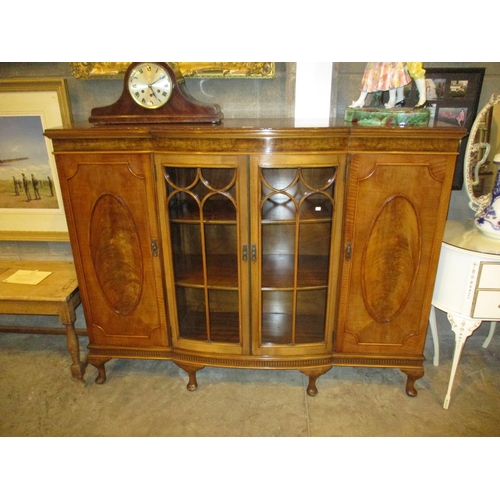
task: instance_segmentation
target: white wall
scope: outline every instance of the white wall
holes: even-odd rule
[[[332,62],[296,62],[296,69],[295,110],[295,124],[298,126],[328,126],[329,122],[331,103],[332,67]]]

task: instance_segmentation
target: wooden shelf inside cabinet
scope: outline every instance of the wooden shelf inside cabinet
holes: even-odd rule
[[[263,203],[261,215],[262,223],[266,224],[273,223],[295,223],[297,212],[295,203],[291,200],[281,203],[276,203],[269,198]],[[305,200],[301,203],[299,213],[300,219],[300,223],[325,222],[331,222],[332,212],[332,204],[328,199],[323,196],[319,198]]]
[[[187,310],[183,315],[179,317],[179,322],[181,334],[181,338],[200,341],[228,343],[235,344],[240,343],[239,329],[240,329],[238,313],[228,312],[210,312],[210,334],[207,334],[207,329],[206,325],[207,319],[205,313],[197,311]]]
[[[293,318],[291,314],[279,313],[264,313],[262,317],[262,340],[263,344],[273,344],[288,345],[301,344],[324,343],[324,335],[325,319],[324,315],[301,314],[296,316],[296,329],[295,340],[293,337]]]
[[[207,284],[208,288],[231,290],[238,290],[238,276],[237,255],[208,255],[206,260]],[[205,286],[203,263],[202,255],[176,255],[174,264],[175,270],[175,278],[176,285],[182,286],[201,287]]]
[[[194,223],[202,221],[206,223],[236,223],[236,213],[234,206],[230,200],[220,200],[209,203],[205,203],[203,207],[203,217],[200,219],[200,210],[198,204],[193,199],[175,203],[171,203],[169,207],[170,221],[175,223],[188,222]]]
[[[294,289],[295,259],[294,255],[274,254],[265,254],[262,258],[262,289],[266,290],[277,289]],[[328,277],[327,270],[329,269],[327,256],[299,256],[297,264],[297,287],[301,289],[314,289],[327,287],[328,282]]]

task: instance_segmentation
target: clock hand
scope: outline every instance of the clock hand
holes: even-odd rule
[[[153,88],[152,87],[153,84],[148,84],[148,86],[150,89],[153,96],[159,101],[161,100],[156,96],[156,95]]]
[[[155,85],[156,83],[166,77],[165,76],[164,74],[162,77],[161,75],[158,79],[151,83],[151,85]]]

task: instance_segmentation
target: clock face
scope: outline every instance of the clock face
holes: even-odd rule
[[[166,104],[172,95],[173,83],[169,73],[160,65],[153,63],[142,63],[133,68],[130,74],[128,84],[128,89],[132,98],[141,106],[148,109],[156,109]]]

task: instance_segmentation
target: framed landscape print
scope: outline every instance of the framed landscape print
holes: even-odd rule
[[[466,128],[470,132],[478,111],[478,106],[485,72],[485,68],[426,68],[426,99],[430,105],[431,117],[429,126],[460,126]],[[468,136],[461,141],[460,151],[456,165],[453,183],[453,190],[461,190],[463,183],[463,168]],[[414,106],[418,100],[418,94],[414,81],[406,94],[407,106]]]
[[[43,135],[44,129],[71,125],[72,119],[66,80],[55,78],[41,79],[0,79],[0,240],[68,240],[68,233],[56,167],[52,152],[52,142]]]

